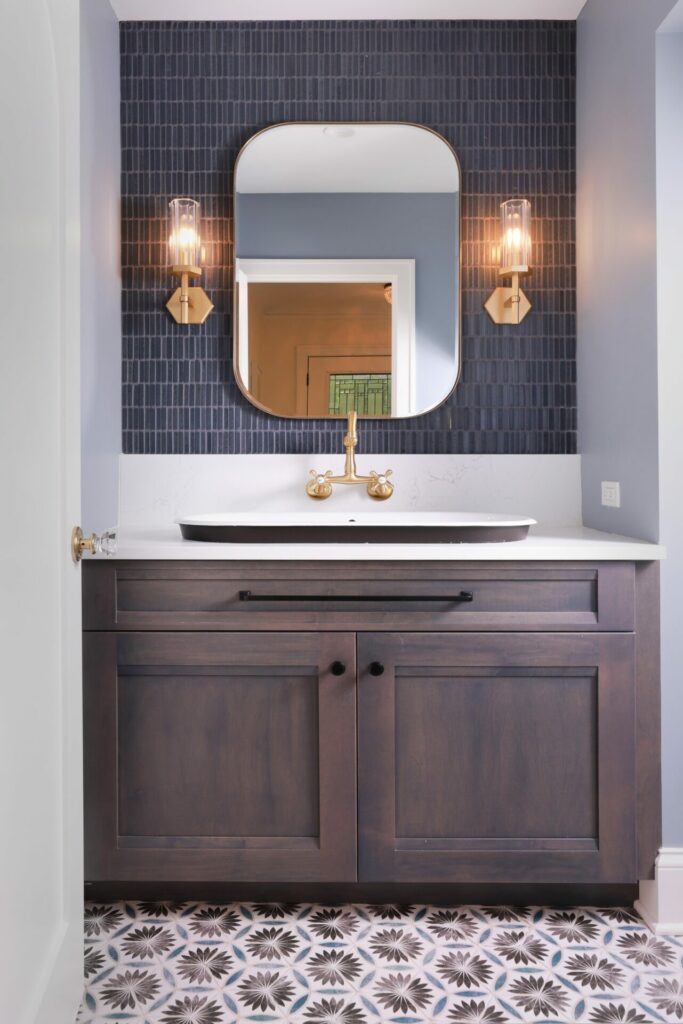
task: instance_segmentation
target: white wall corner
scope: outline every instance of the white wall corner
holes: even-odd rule
[[[635,903],[635,908],[655,934],[668,935],[683,935],[683,847],[674,848],[666,847],[660,849],[655,864],[655,880],[640,881],[639,890],[639,898]]]

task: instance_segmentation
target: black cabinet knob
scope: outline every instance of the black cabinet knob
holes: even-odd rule
[[[370,664],[369,669],[370,674],[374,676],[382,676],[385,670],[384,665],[380,663],[375,661]]]
[[[333,675],[337,676],[341,676],[346,672],[346,668],[345,664],[340,661],[334,661],[331,666],[331,671]]]

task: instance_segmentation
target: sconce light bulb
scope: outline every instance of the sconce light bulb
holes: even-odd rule
[[[192,266],[196,265],[196,254],[200,251],[199,239],[194,228],[186,225],[181,225],[171,236],[169,244],[171,248],[171,252],[175,252],[177,256],[177,265]]]

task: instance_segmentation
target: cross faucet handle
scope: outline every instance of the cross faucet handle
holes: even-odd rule
[[[373,470],[370,474],[370,481],[367,487],[367,492],[370,497],[376,500],[386,500],[392,496],[394,489],[394,485],[387,479],[394,472],[389,468],[384,474],[379,474]]]
[[[329,497],[332,492],[332,485],[329,481],[333,471],[329,470],[322,474],[315,470],[310,470],[310,479],[306,487],[306,491],[309,496],[316,499],[323,500]]]

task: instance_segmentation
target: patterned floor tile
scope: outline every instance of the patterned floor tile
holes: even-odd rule
[[[350,906],[122,902],[86,905],[85,992],[78,1024],[128,1021],[137,1024],[235,1024],[245,1022],[290,1022],[294,1024],[515,1024],[532,1021],[541,1024],[658,1024],[683,1020],[683,940],[655,938],[633,911],[625,909],[398,906]]]

